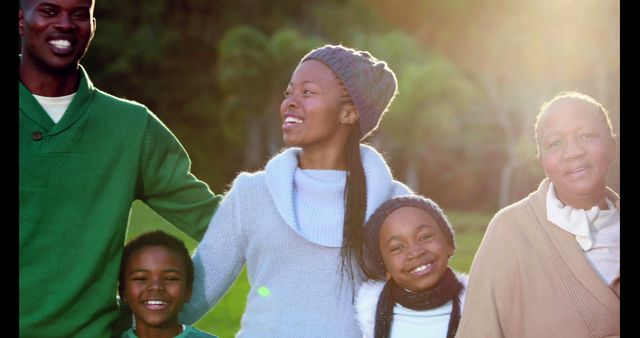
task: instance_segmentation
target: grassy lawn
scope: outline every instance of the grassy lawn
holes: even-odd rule
[[[476,251],[481,242],[485,229],[494,214],[483,212],[467,212],[459,210],[444,210],[447,217],[454,228],[456,243],[456,251],[454,255],[450,260],[450,266],[454,269],[461,272],[469,272],[470,266]]]
[[[233,286],[215,307],[204,317],[196,323],[196,327],[216,335],[220,338],[233,338],[239,327],[240,319],[243,312],[249,287],[245,270],[243,270]],[[450,265],[456,270],[463,272],[468,272],[474,255],[481,240],[484,230],[492,215],[486,213],[468,212],[453,210],[444,210],[455,230],[457,248],[455,255],[451,258]],[[127,235],[127,241],[144,232],[159,229],[172,234],[182,239],[192,253],[196,246],[196,242],[172,226],[140,202],[135,202],[132,209],[129,229]]]

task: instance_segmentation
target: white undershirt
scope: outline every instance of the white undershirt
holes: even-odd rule
[[[72,94],[64,96],[56,97],[49,97],[45,96],[33,95],[35,98],[44,109],[54,122],[57,123],[61,119],[76,93],[72,93]]]
[[[400,337],[431,338],[446,337],[449,323],[452,311],[452,300],[444,305],[430,310],[418,311],[406,308],[399,304],[395,304],[393,312],[394,312],[390,335],[391,338]]]
[[[564,230],[575,235],[576,240],[585,253],[588,260],[604,281],[610,284],[619,272],[620,264],[620,213],[613,202],[606,198],[609,210],[602,210],[597,205],[588,210],[578,209],[565,205],[557,198],[553,184],[551,183],[546,197],[547,219]]]

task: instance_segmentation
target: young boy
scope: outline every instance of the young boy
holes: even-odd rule
[[[455,251],[455,242],[452,228],[439,206],[431,200],[417,195],[395,197],[382,204],[374,213],[365,226],[364,261],[363,269],[371,280],[363,284],[359,290],[356,302],[359,323],[365,337],[375,338],[430,337],[453,337],[457,329],[461,311],[466,279],[465,275],[455,274],[448,265],[449,259]]]
[[[184,303],[191,299],[194,267],[189,252],[181,240],[162,231],[154,231],[142,234],[128,243],[124,249],[120,271],[120,278],[119,291],[122,302],[127,303],[135,318],[135,326],[122,334],[122,338],[172,338],[218,338],[188,325],[181,325],[178,321],[178,315]]]

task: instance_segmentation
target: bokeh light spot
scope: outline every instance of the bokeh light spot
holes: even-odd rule
[[[262,286],[257,289],[259,290],[257,290],[260,296],[265,297],[269,296],[271,294],[270,290],[266,287],[264,286]]]

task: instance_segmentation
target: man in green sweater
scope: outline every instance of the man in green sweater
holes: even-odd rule
[[[118,316],[116,293],[119,267],[131,204],[136,199],[142,200],[156,212],[197,241],[201,239],[221,197],[212,193],[208,186],[190,173],[190,161],[183,147],[162,122],[143,105],[112,96],[94,87],[80,61],[85,54],[96,29],[93,0],[21,0],[19,11],[19,33],[21,40],[19,79],[19,326],[21,337],[107,337],[111,335],[110,327]]]

